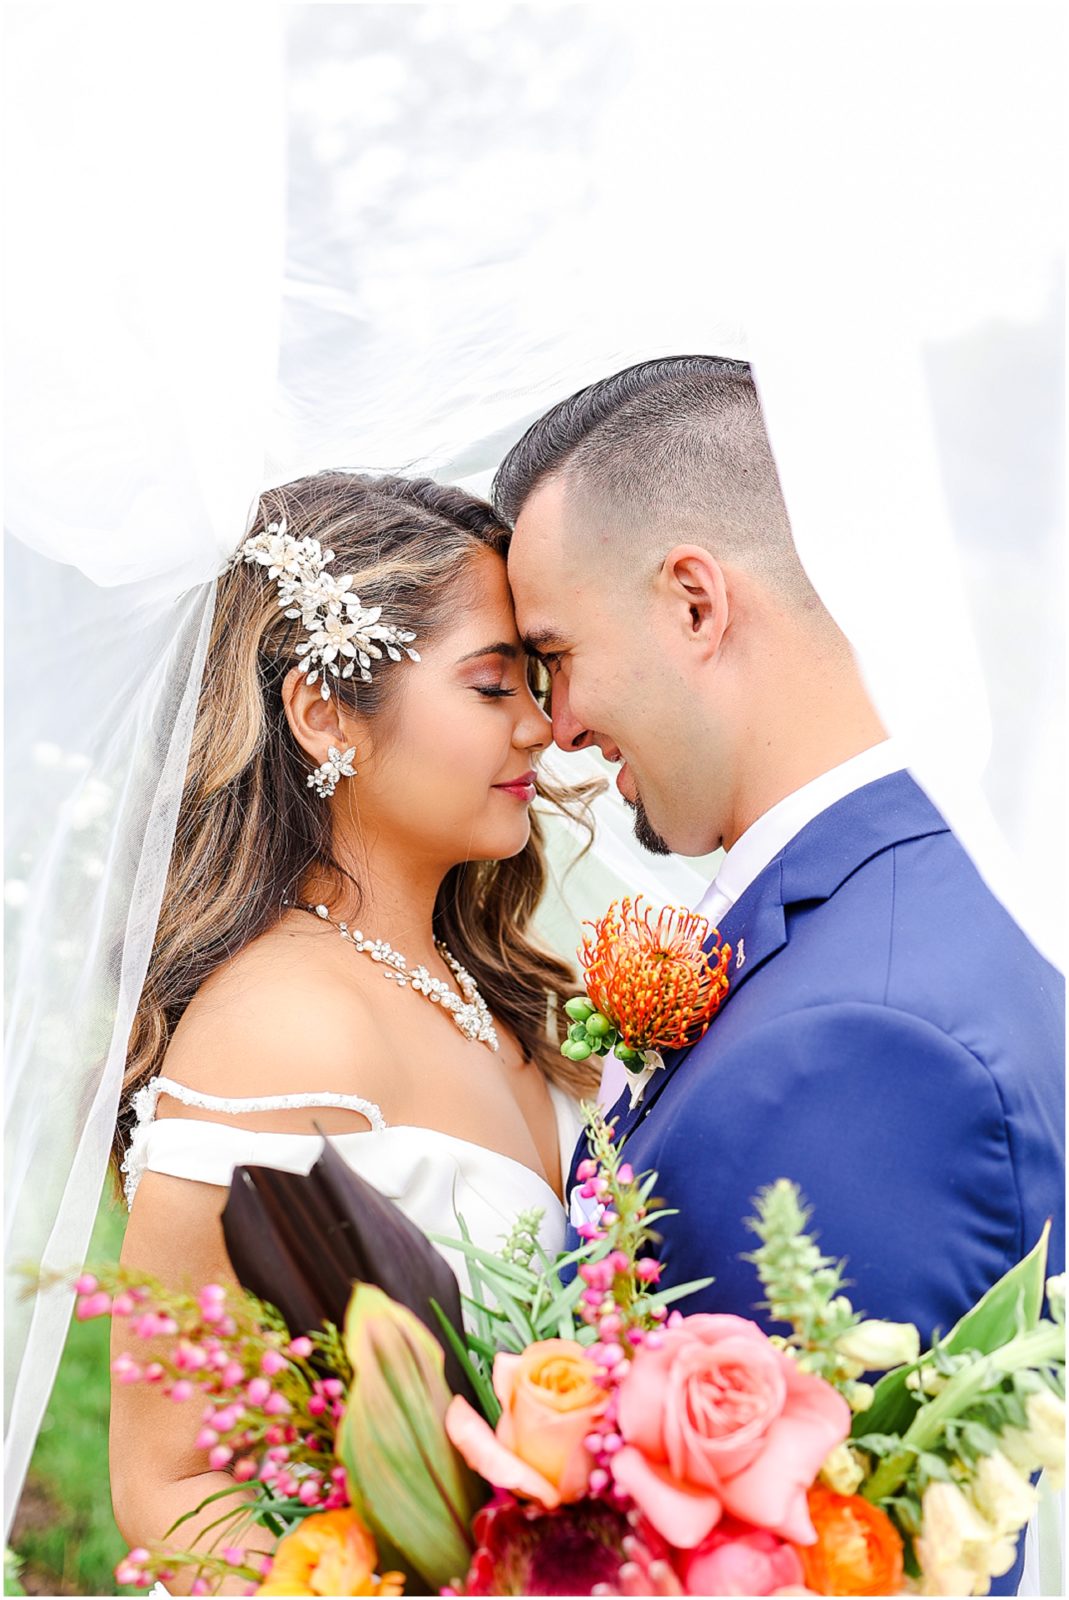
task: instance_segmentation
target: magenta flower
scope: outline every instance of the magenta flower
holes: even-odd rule
[[[541,1596],[590,1594],[596,1584],[613,1584],[624,1560],[623,1541],[630,1531],[626,1516],[602,1502],[583,1500],[549,1511],[535,1504],[525,1504],[500,1492],[476,1516],[472,1525],[477,1547],[461,1593],[472,1596],[507,1595]]]

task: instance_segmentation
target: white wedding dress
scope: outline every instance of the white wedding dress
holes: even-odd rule
[[[474,1245],[496,1252],[521,1211],[541,1208],[540,1243],[551,1256],[563,1247],[566,1220],[564,1208],[550,1184],[523,1163],[478,1144],[429,1128],[410,1125],[388,1126],[378,1105],[356,1096],[319,1092],[252,1098],[225,1098],[199,1093],[165,1076],[156,1076],[132,1097],[137,1121],[123,1166],[128,1207],[146,1170],[228,1188],[235,1166],[254,1165],[307,1174],[323,1149],[320,1135],[253,1131],[219,1121],[179,1117],[155,1118],[159,1096],[166,1093],[188,1106],[228,1114],[321,1106],[350,1108],[368,1118],[371,1130],[330,1134],[331,1144],[354,1171],[393,1201],[423,1232],[459,1238],[461,1216]],[[566,1178],[581,1125],[578,1103],[557,1086],[549,1085],[557,1122],[562,1181]],[[452,1267],[465,1293],[470,1287],[463,1257],[459,1252],[436,1246]]]

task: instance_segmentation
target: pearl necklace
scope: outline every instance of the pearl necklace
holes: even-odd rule
[[[365,939],[360,930],[351,930],[346,922],[338,922],[331,918],[327,907],[321,904],[313,906],[285,899],[282,904],[306,911],[338,928],[342,938],[358,952],[383,965],[383,976],[404,988],[410,986],[450,1015],[455,1025],[470,1040],[486,1044],[493,1051],[499,1051],[499,1043],[491,1014],[472,977],[440,941],[435,941],[436,948],[455,976],[462,992],[463,999],[442,980],[434,977],[423,964],[410,970],[404,957],[386,941]]]

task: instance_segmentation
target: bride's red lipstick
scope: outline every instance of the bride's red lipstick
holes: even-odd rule
[[[535,771],[530,771],[507,783],[492,786],[503,792],[507,793],[524,802],[534,801],[536,791],[535,787],[536,779]]]

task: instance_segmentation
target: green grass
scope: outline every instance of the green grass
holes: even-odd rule
[[[56,1382],[33,1455],[24,1493],[27,1516],[17,1519],[11,1543],[24,1566],[20,1577],[27,1593],[109,1595],[138,1593],[133,1589],[116,1587],[112,1569],[127,1549],[112,1517],[108,1475],[109,1359],[110,1319],[102,1318],[80,1323],[72,1321]],[[87,1259],[91,1262],[118,1259],[126,1213],[105,1194],[101,1203]]]

